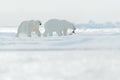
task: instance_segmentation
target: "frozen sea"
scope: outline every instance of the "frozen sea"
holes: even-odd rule
[[[4,28],[0,28],[0,80],[120,80],[120,30],[119,28],[95,29],[78,29],[76,30],[76,34],[65,36],[57,37],[59,36],[47,37],[38,37],[33,33],[31,38],[24,36],[26,35],[21,36],[18,38],[15,37],[17,28],[10,28],[6,27]]]

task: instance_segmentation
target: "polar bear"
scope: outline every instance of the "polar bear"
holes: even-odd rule
[[[39,26],[42,25],[40,21],[38,20],[31,20],[27,21],[23,21],[20,25],[18,29],[16,37],[19,37],[20,32],[21,33],[23,33],[27,34],[28,37],[31,37],[31,32],[35,32],[38,36],[41,36],[41,34],[39,30]]]
[[[72,33],[75,33],[75,29],[76,29],[72,23],[65,20],[51,19],[52,20],[48,20],[44,25],[45,31],[43,35],[44,36],[52,36],[54,31],[55,32],[59,35],[57,36],[61,36],[64,35],[64,36],[68,35],[67,31],[68,33],[68,29],[72,29],[73,30]]]

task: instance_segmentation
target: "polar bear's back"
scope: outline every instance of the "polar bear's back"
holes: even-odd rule
[[[60,20],[56,19],[50,19],[52,20],[48,20],[44,25],[45,29],[49,29],[54,30],[55,29],[59,29],[61,25],[60,24]]]
[[[39,26],[37,22],[33,20],[28,20],[30,21],[25,21],[21,22],[21,23],[18,29],[19,32],[23,32],[26,33],[32,30],[33,30],[33,28],[39,29]]]
[[[52,20],[48,20],[44,25],[45,27],[48,26],[56,26],[54,25],[59,24],[59,20],[57,19],[50,19]]]
[[[62,25],[62,27],[67,28],[73,28],[73,23],[70,22],[65,20],[61,20],[60,22]]]
[[[28,21],[23,21],[20,25],[18,30],[21,32],[25,32],[29,29],[28,26],[30,26],[30,22]]]

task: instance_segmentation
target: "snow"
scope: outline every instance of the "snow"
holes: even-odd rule
[[[27,36],[23,34],[22,33],[18,39],[16,36],[16,32],[0,32],[0,50],[4,51],[7,50],[17,51],[18,50],[28,50],[26,51],[32,50],[36,51],[56,50],[87,50],[119,50],[120,48],[120,41],[119,43],[120,37],[120,29],[114,28],[116,29],[84,29],[76,30],[76,34],[66,36],[62,36],[60,37],[56,35],[52,37],[46,37],[40,36],[42,37],[37,37],[33,32],[32,37],[27,37]]]
[[[7,32],[5,29],[1,29],[0,32],[0,80],[119,80],[120,78],[119,73],[120,75],[120,32],[119,28],[109,29],[81,29],[76,31],[76,34],[65,36],[60,36],[62,37],[56,36],[50,37],[46,37],[40,36],[42,37],[37,37],[33,32],[33,36],[29,38],[24,35],[18,38],[15,37],[16,33],[16,28],[12,28],[10,31],[11,28],[7,28]]]

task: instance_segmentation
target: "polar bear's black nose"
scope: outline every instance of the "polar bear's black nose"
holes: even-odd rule
[[[71,32],[74,33],[75,33],[76,28],[74,27],[73,31]]]
[[[75,33],[75,30],[73,30],[72,33]]]
[[[42,25],[42,23],[39,24]]]

